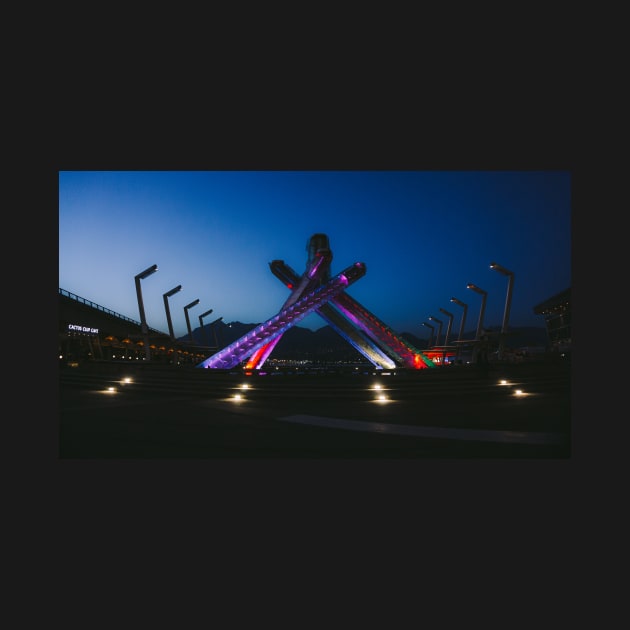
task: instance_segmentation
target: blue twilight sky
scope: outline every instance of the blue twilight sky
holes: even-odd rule
[[[508,279],[488,266],[494,261],[515,273],[509,327],[544,326],[544,318],[533,313],[534,306],[571,286],[571,173],[567,171],[59,171],[59,287],[139,322],[140,318],[134,276],[156,263],[158,271],[140,282],[148,326],[169,333],[162,294],[181,284],[182,290],[168,299],[176,337],[187,335],[184,306],[199,298],[199,304],[188,310],[192,330],[199,326],[199,315],[213,309],[202,321],[206,324],[221,316],[224,322],[261,323],[278,313],[289,291],[271,272],[267,263],[280,258],[301,275],[307,260],[306,244],[312,233],[327,233],[333,254],[331,276],[358,260],[366,264],[366,275],[348,288],[348,293],[394,330],[428,338],[429,329],[421,325],[433,316],[443,321],[443,333],[449,320],[440,307],[453,314],[453,331],[458,331],[463,308],[449,301],[452,296],[468,304],[466,331],[476,329],[482,297],[465,286],[471,282],[488,292],[484,321],[486,327],[502,325]],[[315,330],[326,324],[316,315],[310,315],[297,324]]]

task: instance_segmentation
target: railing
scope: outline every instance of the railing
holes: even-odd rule
[[[59,294],[107,314],[131,323],[141,328],[141,322],[134,320],[88,300],[59,287]],[[149,330],[160,335],[165,335],[165,333],[154,328],[148,327]]]

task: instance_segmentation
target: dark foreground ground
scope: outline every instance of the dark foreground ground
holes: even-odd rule
[[[212,370],[104,363],[60,368],[59,425],[59,459],[233,458],[342,458],[395,459],[406,458],[567,459],[571,457],[571,366],[569,361],[544,359],[533,363],[493,365],[485,372],[470,366],[444,367],[409,372],[373,373],[373,369],[344,373],[301,374],[296,371],[275,375],[224,373]]]

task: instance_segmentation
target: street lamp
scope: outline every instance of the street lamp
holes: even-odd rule
[[[508,277],[508,283],[505,307],[504,312],[501,333],[499,348],[498,358],[503,359],[505,340],[507,332],[513,286],[514,277],[514,273],[506,269],[500,265],[494,262],[490,262],[490,268]]]
[[[435,345],[439,346],[441,344],[439,344],[442,328],[442,321],[432,316],[431,315],[428,319],[435,322],[439,324]]]
[[[188,314],[188,309],[192,308],[193,307],[199,303],[199,299],[196,299],[196,300],[185,306],[184,309],[185,317],[188,331],[191,343],[194,343],[190,322]]]
[[[471,283],[467,283],[467,288],[472,290],[482,296],[482,300],[480,310],[477,328],[475,337],[475,341],[478,342],[480,341],[487,297],[487,291],[484,290]],[[473,348],[473,362],[475,362],[478,355],[479,348],[477,343]]]
[[[428,345],[428,347],[431,347],[433,344],[433,340],[434,326],[431,325],[424,322],[423,321],[422,325],[431,329]]]
[[[469,305],[454,297],[451,297],[450,301],[457,304],[463,308],[462,318],[461,320],[459,333],[458,337],[458,341],[462,342],[462,338],[464,331],[465,323],[467,315],[468,306]]]
[[[141,323],[141,331],[144,339],[145,355],[147,361],[151,360],[149,343],[148,330],[145,314],[140,283],[140,281],[146,278],[158,270],[158,266],[154,264],[135,276],[135,283],[139,308],[139,311]]]
[[[181,290],[183,286],[179,285],[178,286],[163,294],[163,297],[168,325],[170,336],[172,340],[175,340],[174,332],[169,308],[168,299],[170,297]]]
[[[213,312],[213,309],[209,309],[209,310],[205,312],[201,315],[199,317],[199,322],[202,334],[203,339],[207,346],[207,339],[205,335],[205,332],[203,328],[203,323],[202,321],[205,316]]]
[[[453,314],[449,312],[442,308],[438,309],[444,314],[448,316],[449,320],[447,327],[446,334],[444,342],[444,345],[447,346],[449,338],[451,331],[453,319]]]
[[[484,290],[471,283],[468,283],[466,288],[470,289],[479,294],[482,295],[482,299],[480,311],[476,333],[475,340],[479,340],[481,335],[487,297],[487,291]]]

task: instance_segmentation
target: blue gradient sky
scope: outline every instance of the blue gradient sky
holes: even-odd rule
[[[305,271],[307,238],[318,231],[328,234],[333,255],[332,276],[358,260],[366,264],[367,274],[350,287],[347,292],[398,333],[409,332],[428,339],[429,315],[448,322],[440,307],[454,314],[454,330],[458,330],[462,309],[449,301],[453,296],[469,304],[466,330],[475,330],[482,297],[465,287],[471,282],[488,292],[484,322],[487,327],[502,325],[508,278],[488,268],[493,260],[515,273],[509,327],[544,326],[544,318],[533,313],[534,306],[571,286],[571,175],[566,171],[63,171],[59,172],[59,287],[135,320],[140,320],[134,276],[155,263],[159,270],[141,283],[148,326],[169,333],[162,295],[180,283],[183,290],[168,299],[176,337],[188,334],[183,307],[198,298],[200,303],[188,311],[193,331],[199,324],[198,316],[213,308],[204,324],[222,316],[224,322],[260,323],[277,314],[289,291],[269,270],[268,262],[281,258],[298,273]],[[317,315],[310,315],[297,325],[315,330],[326,324]]]

